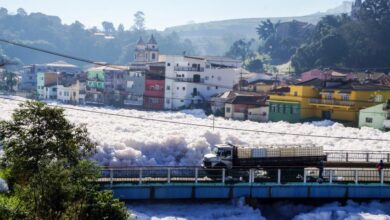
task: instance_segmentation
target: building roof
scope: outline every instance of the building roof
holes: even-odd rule
[[[144,42],[142,37],[140,37],[137,43],[137,45],[143,45],[146,43]]]
[[[266,105],[267,96],[247,96],[239,95],[241,96],[237,96],[227,103],[235,104],[239,104],[254,105],[258,105],[263,106],[261,105]]]
[[[390,87],[382,85],[380,85],[372,83],[361,83],[354,81],[343,85],[335,88],[335,89],[339,89],[343,91],[390,91]]]
[[[153,34],[152,34],[148,42],[148,44],[157,44],[157,41],[155,39]]]
[[[326,81],[316,78],[311,79],[303,82],[301,82],[294,85],[301,86],[313,86],[317,88],[321,88],[324,87],[324,82]]]
[[[275,89],[274,89],[269,92],[275,94],[285,93],[289,93],[291,89],[289,88],[291,87],[283,87]]]
[[[64,61],[60,61],[62,60],[55,62],[46,64],[46,66],[55,67],[64,67],[79,68],[76,65],[70,64]]]

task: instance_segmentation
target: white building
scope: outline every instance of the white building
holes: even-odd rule
[[[57,90],[57,100],[61,101],[62,103],[73,104],[85,104],[86,88],[86,83],[79,80],[76,80],[72,82],[67,84],[65,83],[62,85],[58,85]]]
[[[181,56],[160,55],[160,62],[164,62],[166,67],[165,74],[165,91],[164,95],[165,99],[164,109],[178,109],[187,107],[193,104],[199,104],[209,100],[211,96],[229,90],[233,89],[234,85],[238,83],[240,78],[241,65],[241,61],[231,59],[222,57],[203,57]]]

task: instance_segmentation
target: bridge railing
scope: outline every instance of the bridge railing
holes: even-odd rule
[[[277,184],[296,183],[325,183],[334,184],[367,183],[390,184],[390,169],[384,169],[380,171],[373,169],[366,169],[362,168],[358,169],[347,168],[339,169],[324,169],[321,177],[319,168],[305,168],[283,169],[275,167],[263,170],[255,169],[246,170],[206,169],[199,167],[149,167],[135,168],[106,168],[102,170],[102,176],[98,181],[102,183],[110,183],[111,187],[114,183],[137,184],[166,184],[181,183],[204,184],[218,183],[223,184],[246,183],[250,184],[273,183]]]
[[[390,163],[390,153],[389,151],[375,152],[369,152],[349,151],[325,151],[325,152],[327,156],[327,160],[333,162],[366,162],[377,163],[381,160],[382,160],[387,163]]]

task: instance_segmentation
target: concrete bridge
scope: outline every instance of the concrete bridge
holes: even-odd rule
[[[305,169],[303,176],[299,176],[292,177],[291,174],[295,175],[297,173],[289,170],[276,169],[276,176],[270,176],[255,170],[250,170],[246,172],[239,172],[235,174],[230,174],[225,170],[215,170],[211,174],[201,168],[163,168],[159,167],[149,168],[144,167],[142,168],[120,169],[110,169],[103,171],[107,176],[99,180],[103,189],[112,189],[115,197],[124,200],[149,200],[180,199],[228,199],[240,197],[259,199],[308,199],[312,198],[323,199],[390,199],[390,169],[384,169],[380,173],[374,169],[325,169],[322,181],[318,182],[318,169],[312,168]]]

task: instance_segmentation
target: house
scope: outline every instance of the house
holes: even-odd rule
[[[171,110],[202,105],[211,99],[211,97],[222,92],[233,89],[234,85],[239,82],[240,76],[240,70],[241,62],[233,59],[221,57],[210,57],[206,56],[202,57],[188,56],[180,56],[160,55],[160,61],[164,63],[166,69],[165,72],[165,99],[164,108]]]
[[[134,53],[134,64],[139,65],[145,65],[146,63],[150,63],[157,62],[159,59],[159,49],[158,44],[153,34],[151,36],[147,43],[145,43],[141,36],[136,45],[136,47]]]
[[[271,94],[269,100],[269,121],[280,121],[297,122],[316,119],[326,119],[343,122],[354,126],[358,126],[358,114],[361,109],[367,108],[381,103],[390,98],[390,87],[376,84],[369,82],[361,83],[356,81],[346,80],[322,80],[315,78],[315,79],[289,86],[289,92],[280,92],[275,94]]]
[[[102,66],[98,67],[90,68],[87,72],[87,83],[86,100],[85,100],[87,104],[102,105],[117,105],[122,106],[124,102],[128,95],[126,91],[127,85],[127,78],[129,70],[129,67],[125,66]]]
[[[37,93],[37,98],[41,100],[50,99],[57,99],[57,90],[58,80],[60,73],[56,72],[39,72],[37,75],[37,81],[36,79],[37,85],[36,89]]]
[[[239,95],[228,101],[225,105],[225,118],[229,119],[242,120],[250,120],[255,121],[264,122],[268,121],[268,107],[266,104],[267,96],[254,95],[250,96],[251,95]]]
[[[381,130],[386,130],[387,132],[390,128],[390,116],[389,112],[390,108],[390,104],[388,101],[387,103],[383,103],[367,108],[360,110],[359,115],[359,128],[364,127],[369,127]]]
[[[308,81],[314,79],[328,80],[333,79],[342,79],[347,77],[347,74],[342,73],[327,69],[326,70],[314,69],[309,71],[308,71],[301,74],[302,83],[303,82]]]
[[[19,88],[22,90],[36,90],[37,88],[37,74],[41,72],[55,72],[73,74],[79,73],[81,70],[80,68],[74,65],[67,63],[63,61],[57,61],[57,62],[45,64],[35,64],[24,66],[21,71],[21,79]]]
[[[134,108],[142,108],[143,106],[143,101],[145,89],[145,75],[144,71],[130,71],[128,75],[126,77],[126,88],[127,96],[124,100],[124,106]]]
[[[378,84],[389,86],[390,86],[390,76],[384,73],[374,72],[375,73],[367,72],[358,72],[356,73],[352,73],[348,74],[346,78],[349,80],[355,80],[361,82],[369,81],[374,82]]]
[[[84,75],[74,76],[70,77],[66,75],[62,75],[59,79],[59,83],[57,87],[57,100],[58,100],[63,103],[72,104],[85,104],[86,88],[86,76]]]
[[[150,63],[146,66],[148,67],[145,73],[145,86],[143,107],[146,109],[157,110],[164,110],[165,82],[165,63],[161,62],[157,62],[155,63]]]
[[[231,90],[215,95],[211,97],[209,102],[210,104],[211,110],[214,115],[224,115],[225,111],[225,104],[234,99],[235,97],[240,96],[259,96],[260,94],[258,93],[246,91],[242,91]]]
[[[256,80],[247,84],[247,91],[255,92],[261,94],[265,95],[267,94],[279,84],[281,82],[278,80]]]

